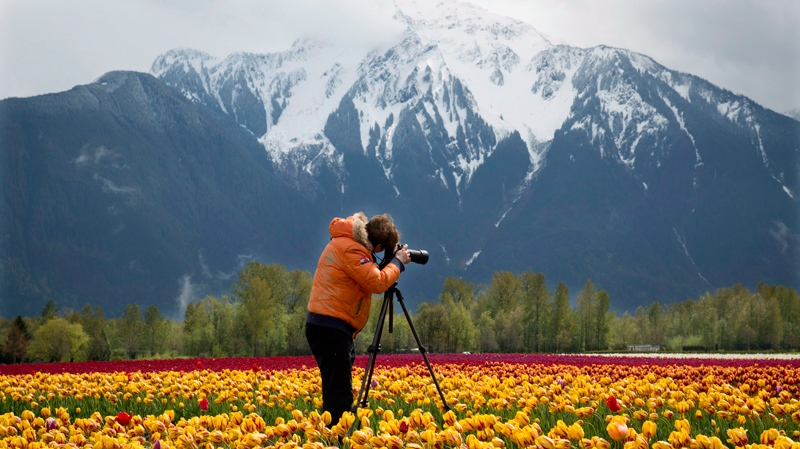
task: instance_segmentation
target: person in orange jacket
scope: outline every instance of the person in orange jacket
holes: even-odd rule
[[[368,320],[372,295],[383,293],[396,282],[410,258],[406,246],[396,249],[393,260],[381,270],[375,262],[374,253],[398,246],[400,234],[389,215],[378,215],[368,220],[363,211],[346,218],[333,218],[329,227],[331,239],[321,254],[314,275],[306,320],[306,337],[319,368],[322,382],[323,410],[331,413],[332,425],[337,423],[344,412],[352,410],[353,403],[352,378],[352,368],[355,358],[354,338],[363,328]]]

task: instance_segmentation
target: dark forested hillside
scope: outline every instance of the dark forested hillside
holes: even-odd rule
[[[229,288],[231,275],[248,259],[275,260],[307,268],[314,245],[298,245],[289,235],[303,236],[328,213],[276,179],[271,162],[255,138],[225,115],[195,105],[150,75],[128,72],[109,73],[95,83],[58,94],[0,101],[0,165],[2,169],[2,227],[0,314],[36,314],[48,299],[56,300],[61,308],[77,310],[87,303],[102,304],[109,314],[118,315],[125,303],[157,304],[170,315],[180,310],[181,295]]]

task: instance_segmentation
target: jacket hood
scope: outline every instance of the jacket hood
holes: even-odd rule
[[[362,212],[358,212],[353,215],[344,219],[338,217],[333,219],[329,227],[329,231],[332,238],[341,237],[347,237],[351,238],[365,247],[369,252],[373,252],[373,245],[369,242],[366,227],[368,220],[366,215]]]

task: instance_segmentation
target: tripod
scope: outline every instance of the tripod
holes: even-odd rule
[[[431,365],[427,356],[427,350],[422,344],[404,302],[402,294],[397,287],[397,283],[394,283],[384,294],[384,298],[376,328],[372,342],[368,349],[369,356],[363,380],[352,412],[357,416],[357,410],[359,405],[366,408],[368,404],[368,394],[374,371],[376,357],[380,347],[380,341],[386,316],[388,310],[389,318],[389,332],[391,333],[393,329],[393,296],[396,296],[398,301],[401,306],[410,328],[414,337],[442,401],[445,411],[450,410],[442,390],[435,376]]]

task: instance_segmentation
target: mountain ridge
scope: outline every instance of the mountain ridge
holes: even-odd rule
[[[799,123],[692,75],[670,70],[645,55],[613,47],[575,48],[543,36],[527,25],[454,2],[403,1],[398,5],[425,9],[401,17],[409,26],[396,42],[355,56],[320,40],[299,40],[287,51],[267,54],[237,53],[220,59],[196,50],[170,50],[156,59],[149,74],[111,72],[90,85],[49,97],[0,101],[4,156],[18,161],[4,173],[4,223],[13,223],[3,246],[3,298],[27,297],[33,307],[55,293],[76,309],[82,296],[104,302],[112,290],[103,277],[126,287],[136,245],[143,253],[164,254],[161,272],[151,278],[135,277],[130,282],[151,285],[144,300],[175,310],[197,295],[227,293],[226,278],[241,262],[256,259],[311,271],[327,236],[324,229],[330,218],[364,210],[369,214],[390,212],[403,233],[403,241],[431,252],[431,262],[402,279],[418,295],[409,295],[412,303],[435,299],[444,276],[456,275],[487,283],[495,270],[543,272],[548,280],[579,288],[588,277],[609,293],[615,310],[631,310],[644,303],[678,301],[740,282],[753,287],[759,282],[800,286]],[[71,241],[78,254],[102,254],[106,264],[79,271],[77,288],[51,269],[62,265],[40,256]],[[32,154],[47,160],[69,154],[72,160],[40,173],[33,168]],[[198,153],[189,173],[162,158]],[[38,209],[18,198],[39,198],[40,190],[55,198],[45,201],[54,211]],[[127,243],[111,238],[118,227],[142,230]],[[112,221],[113,213],[131,213],[146,203],[143,218]],[[47,145],[32,137],[36,130],[52,134]],[[94,198],[89,206],[59,198]],[[142,198],[134,206],[108,198]],[[40,229],[33,240],[23,229]],[[92,223],[94,234],[79,230]],[[87,170],[104,163],[104,171]]]

